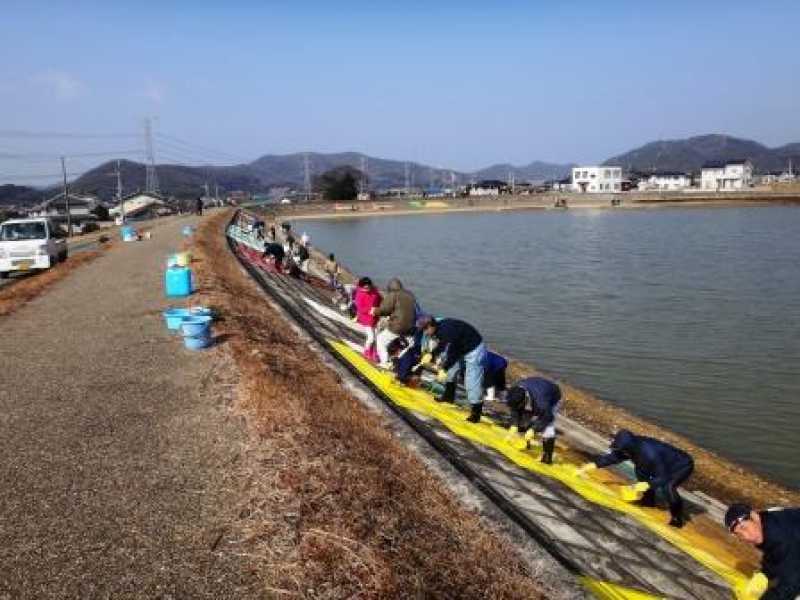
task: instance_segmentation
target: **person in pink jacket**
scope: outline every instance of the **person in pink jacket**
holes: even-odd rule
[[[367,277],[362,277],[358,282],[354,300],[356,308],[356,322],[366,328],[366,339],[363,354],[366,358],[373,362],[377,362],[377,353],[375,345],[376,333],[376,327],[379,317],[371,314],[371,309],[380,306],[382,301],[382,297],[379,291],[372,283],[371,279]]]

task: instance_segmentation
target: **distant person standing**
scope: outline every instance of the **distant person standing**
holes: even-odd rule
[[[324,267],[325,271],[328,277],[328,281],[330,288],[335,290],[338,286],[338,279],[340,272],[340,268],[334,254],[330,253]]]
[[[196,202],[196,209],[195,211],[197,216],[202,216],[203,212],[204,205],[202,196],[198,196]]]

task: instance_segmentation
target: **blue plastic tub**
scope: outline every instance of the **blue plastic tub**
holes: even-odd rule
[[[189,309],[183,308],[169,308],[162,313],[165,319],[168,330],[179,330],[182,320],[191,316]]]
[[[181,333],[185,337],[199,337],[197,336],[207,337],[209,334],[210,325],[212,320],[210,316],[188,316],[183,318],[180,324]]]
[[[130,226],[123,226],[120,230],[121,236],[123,241],[135,241],[137,238],[137,234],[136,229]]]
[[[193,306],[188,309],[190,316],[205,317],[211,317],[213,321],[213,311],[209,308],[201,306]]]
[[[193,292],[192,277],[192,272],[190,268],[186,267],[171,267],[166,269],[165,274],[165,293],[167,297],[184,297],[189,295]]]
[[[194,228],[191,226],[187,225],[183,227],[182,232],[183,236],[187,237],[192,235],[194,232]]]
[[[192,350],[199,350],[207,348],[211,344],[211,340],[209,336],[187,336],[183,338],[185,348]]]

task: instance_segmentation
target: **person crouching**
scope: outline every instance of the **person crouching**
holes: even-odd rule
[[[521,380],[509,389],[506,395],[507,403],[512,413],[512,425],[520,433],[530,432],[529,437],[532,433],[541,434],[543,451],[541,458],[541,462],[548,465],[552,463],[556,439],[556,418],[561,404],[562,396],[560,387],[555,383],[542,377],[530,377]]]

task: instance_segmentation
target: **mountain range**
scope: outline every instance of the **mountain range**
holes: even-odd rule
[[[669,170],[687,172],[698,172],[706,162],[742,159],[749,159],[753,163],[755,171],[760,173],[785,170],[791,159],[796,166],[800,160],[800,143],[794,143],[774,148],[770,148],[755,141],[717,134],[710,134],[678,140],[655,141],[620,155],[608,159],[603,164],[620,166],[627,172],[633,171],[644,172],[656,170]]]
[[[265,155],[249,163],[230,166],[199,167],[169,164],[156,165],[160,188],[176,196],[191,197],[199,194],[207,182],[213,191],[215,183],[222,190],[243,190],[251,192],[265,192],[275,188],[303,189],[306,158],[312,177],[335,167],[346,165],[361,169],[363,160],[372,189],[396,188],[405,186],[407,169],[410,186],[418,188],[448,186],[453,180],[458,184],[487,179],[507,180],[512,173],[517,182],[561,178],[569,175],[572,164],[559,164],[535,161],[526,165],[496,164],[474,172],[462,172],[411,162],[370,157],[356,152],[339,153],[299,153],[284,155]],[[757,172],[785,170],[790,161],[800,166],[800,142],[771,148],[754,141],[718,134],[710,134],[679,140],[655,141],[607,160],[602,164],[622,166],[626,172],[647,172],[655,170],[698,171],[705,162],[747,158],[752,161]],[[85,173],[70,184],[71,190],[80,193],[91,193],[109,201],[116,193],[116,161],[109,161]],[[29,205],[58,189],[45,190],[13,185],[0,185],[0,205],[8,204]],[[145,184],[145,165],[130,161],[120,161],[124,190],[144,189]]]

